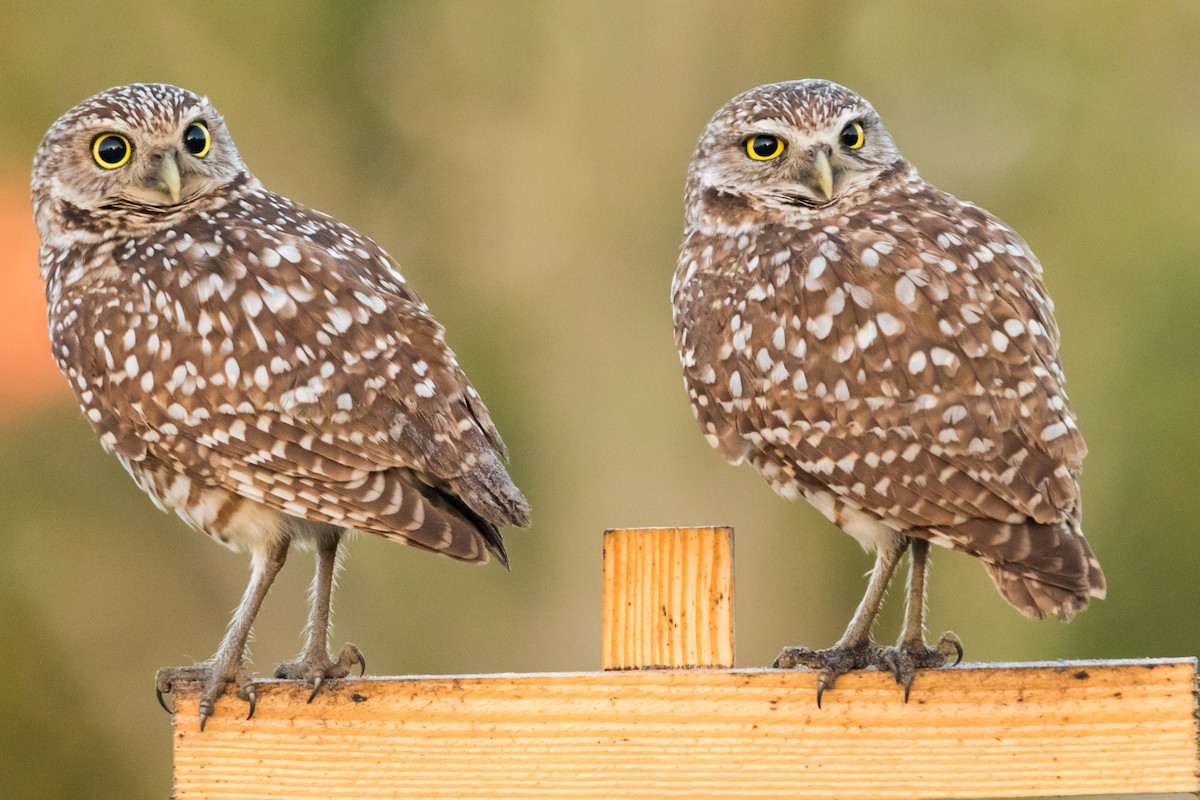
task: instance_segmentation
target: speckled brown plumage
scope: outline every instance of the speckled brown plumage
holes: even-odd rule
[[[1105,592],[1104,576],[1080,530],[1079,470],[1086,449],[1065,393],[1058,357],[1059,335],[1039,263],[1022,238],[997,218],[926,183],[899,153],[872,106],[853,92],[828,81],[808,80],[762,86],[738,96],[716,113],[701,137],[688,172],[685,236],[672,290],[676,336],[693,410],[709,443],[734,463],[747,459],[784,498],[805,497],[835,523],[867,545],[891,551],[918,539],[980,557],[1005,598],[1025,614],[1068,618]],[[763,155],[782,142],[780,154],[760,160],[749,149],[760,135]]]
[[[54,354],[97,434],[156,503],[222,542],[251,550],[259,583],[292,541],[316,542],[324,558],[333,559],[340,530],[362,530],[473,563],[506,557],[498,527],[528,524],[528,505],[505,471],[506,451],[485,407],[447,346],[441,328],[380,246],[347,226],[265,189],[245,168],[219,114],[205,99],[175,86],[142,84],[103,91],[68,112],[49,129],[36,155],[32,186]],[[111,169],[94,150],[105,135],[122,137],[132,152],[127,163]],[[324,630],[311,632],[306,652],[324,657]],[[332,672],[305,662],[302,676],[317,684]],[[230,634],[249,614],[250,590]],[[206,127],[211,145],[198,156],[200,131]]]

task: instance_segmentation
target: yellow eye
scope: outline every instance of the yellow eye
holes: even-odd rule
[[[764,134],[760,134],[747,139],[745,144],[747,153],[751,159],[758,161],[765,161],[774,159],[781,155],[785,148],[784,141],[776,136]]]
[[[198,158],[202,158],[208,153],[211,146],[211,137],[208,129],[204,122],[197,121],[189,125],[184,135],[184,145],[188,152]]]
[[[104,133],[95,139],[92,146],[92,151],[94,159],[99,166],[106,169],[116,169],[126,164],[131,157],[132,149],[128,140],[125,136],[115,133]]]
[[[849,149],[855,150],[861,148],[865,141],[865,136],[863,126],[858,122],[851,122],[844,127],[840,135],[841,144]]]

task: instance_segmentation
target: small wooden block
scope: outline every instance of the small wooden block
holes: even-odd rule
[[[919,673],[908,704],[891,675],[870,670],[843,675],[817,708],[814,672],[765,670],[659,670],[588,673],[367,679],[332,682],[307,705],[309,689],[294,683],[259,681],[256,717],[246,722],[247,704],[230,694],[221,699],[203,734],[199,732],[197,683],[176,690],[175,751],[176,800],[379,799],[663,800],[836,798],[882,800],[1196,792],[1200,787],[1196,774],[1195,659],[965,666]]]
[[[602,669],[693,668],[731,668],[734,664],[733,589],[732,562],[733,532],[729,527],[702,528],[659,528],[606,530],[604,536],[603,606],[602,623]]]

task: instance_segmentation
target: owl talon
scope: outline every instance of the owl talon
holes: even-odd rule
[[[336,680],[346,678],[356,664],[365,675],[365,657],[357,646],[347,643],[343,648],[335,661],[328,653],[318,654],[309,653],[295,660],[278,665],[274,671],[274,676],[281,679],[299,681],[310,687],[311,691],[306,702],[311,703],[316,697],[321,686],[331,679]]]
[[[355,664],[359,665],[360,671],[360,677],[365,676],[366,667],[365,656],[358,647],[348,642],[339,655],[338,663],[343,664],[349,668]]]
[[[219,657],[211,661],[189,666],[160,668],[156,675],[156,695],[160,704],[165,708],[164,694],[173,692],[175,684],[189,682],[201,683],[204,687],[198,704],[198,714],[200,721],[200,731],[204,731],[208,720],[214,715],[216,701],[231,683],[235,686],[237,696],[250,703],[248,720],[254,715],[256,696],[252,680],[241,663],[231,667],[218,667]]]
[[[858,646],[836,646],[821,650],[792,646],[784,648],[774,662],[774,669],[808,669],[817,671],[817,683],[816,700],[818,708],[822,707],[823,696],[826,690],[833,688],[838,677],[848,672],[879,665],[884,650],[872,642],[868,641]]]
[[[937,646],[938,651],[946,655],[948,661],[949,656],[949,648],[953,650],[955,655],[954,662],[951,666],[958,666],[962,661],[964,654],[963,646],[959,637],[952,632],[944,632]]]
[[[954,663],[949,665],[957,668],[962,661],[962,639],[959,638],[958,634],[951,631],[942,632],[942,638],[937,640],[937,651],[945,657],[948,662],[950,659],[950,652],[954,651]]]
[[[164,693],[162,689],[156,687],[155,691],[157,700],[160,706],[168,713],[173,715],[173,710],[166,705],[164,698]]]
[[[880,666],[892,672],[898,684],[903,685],[905,704],[909,699],[912,685],[919,670],[943,668],[948,665],[955,666],[961,662],[963,651],[961,640],[954,633],[948,632],[943,634],[936,646],[930,647],[924,641],[918,640],[903,642],[894,647],[883,648]]]

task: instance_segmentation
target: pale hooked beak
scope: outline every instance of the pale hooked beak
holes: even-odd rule
[[[164,152],[154,175],[155,183],[155,188],[170,197],[172,204],[177,204],[181,196],[181,177],[174,153]]]
[[[832,168],[827,153],[823,148],[818,148],[815,154],[812,165],[813,174],[816,186],[823,193],[825,200],[833,199],[833,179]]]

